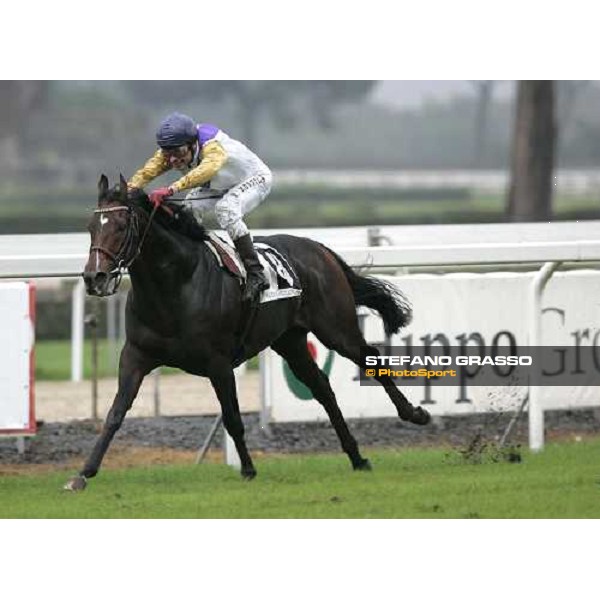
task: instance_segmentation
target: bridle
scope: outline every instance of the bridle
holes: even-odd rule
[[[127,211],[128,215],[125,237],[116,254],[100,245],[92,245],[90,248],[90,253],[95,252],[103,254],[112,260],[115,264],[114,269],[108,273],[114,278],[115,282],[113,289],[116,290],[120,284],[123,275],[140,255],[143,245],[156,212],[158,205],[154,206],[144,231],[141,237],[139,235],[139,218],[137,214],[131,206],[121,205],[111,207],[95,209],[93,214],[103,214],[122,211]],[[136,242],[139,238],[139,242],[136,248]]]

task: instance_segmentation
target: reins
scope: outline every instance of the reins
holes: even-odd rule
[[[141,252],[143,245],[151,225],[153,219],[159,206],[158,204],[154,204],[153,208],[147,223],[146,227],[139,243],[136,255],[132,261],[133,262]]]

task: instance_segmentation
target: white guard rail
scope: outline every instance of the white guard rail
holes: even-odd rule
[[[380,267],[379,261],[386,261],[389,266],[414,266],[498,263],[525,262],[543,262],[553,260],[553,249],[565,242],[574,242],[570,248],[571,258],[561,260],[589,260],[585,258],[576,258],[579,252],[596,252],[591,246],[581,248],[582,239],[600,243],[600,221],[578,222],[458,225],[432,225],[288,229],[284,230],[254,230],[253,235],[268,235],[276,233],[287,233],[311,238],[326,244],[342,254],[345,248],[358,249],[380,245],[401,247],[396,254],[372,249],[374,258],[378,254],[373,264]],[[70,277],[79,276],[87,259],[90,241],[87,233],[70,234],[10,235],[0,236],[0,278]],[[364,263],[364,256],[356,251],[345,255],[350,262]],[[443,251],[451,245],[450,255]],[[565,253],[569,246],[562,246]]]

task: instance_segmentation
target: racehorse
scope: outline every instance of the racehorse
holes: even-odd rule
[[[98,203],[88,227],[91,237],[90,253],[83,275],[88,295],[105,296],[115,293],[125,270],[130,273],[131,287],[126,304],[126,340],[120,356],[117,393],[95,445],[81,471],[64,486],[69,490],[84,490],[87,480],[96,475],[110,443],[132,405],[144,377],[158,366],[177,367],[191,374],[209,378],[220,404],[225,428],[233,440],[241,461],[241,475],[248,480],[256,476],[256,471],[246,446],[236,390],[234,367],[269,346],[285,359],[295,376],[310,389],[314,397],[324,408],[354,469],[371,470],[370,462],[361,456],[357,443],[347,426],[327,377],[314,362],[307,346],[307,333],[312,332],[326,346],[360,366],[361,346],[367,355],[379,353],[376,348],[367,344],[359,328],[355,307],[364,305],[380,314],[387,334],[396,332],[411,320],[410,305],[398,290],[383,280],[360,275],[327,247],[310,239],[287,235],[274,235],[255,239],[269,245],[281,253],[296,272],[302,289],[299,296],[259,304],[253,308],[243,301],[240,281],[220,267],[204,241],[207,231],[185,210],[168,213],[153,207],[142,190],[129,191],[122,175],[119,184],[110,190],[107,177],[102,174],[98,186]],[[389,376],[378,376],[378,380],[395,406],[401,420],[423,425],[431,421],[428,412],[412,405]]]

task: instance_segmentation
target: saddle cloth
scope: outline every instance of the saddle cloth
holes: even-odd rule
[[[300,296],[302,292],[298,276],[288,261],[279,251],[265,243],[258,242],[254,244],[259,259],[262,265],[269,283],[269,288],[261,293],[260,304],[280,299]],[[205,241],[221,267],[238,278],[241,283],[245,282],[246,272],[242,262],[235,250],[229,243],[213,232],[209,232],[209,239]]]

